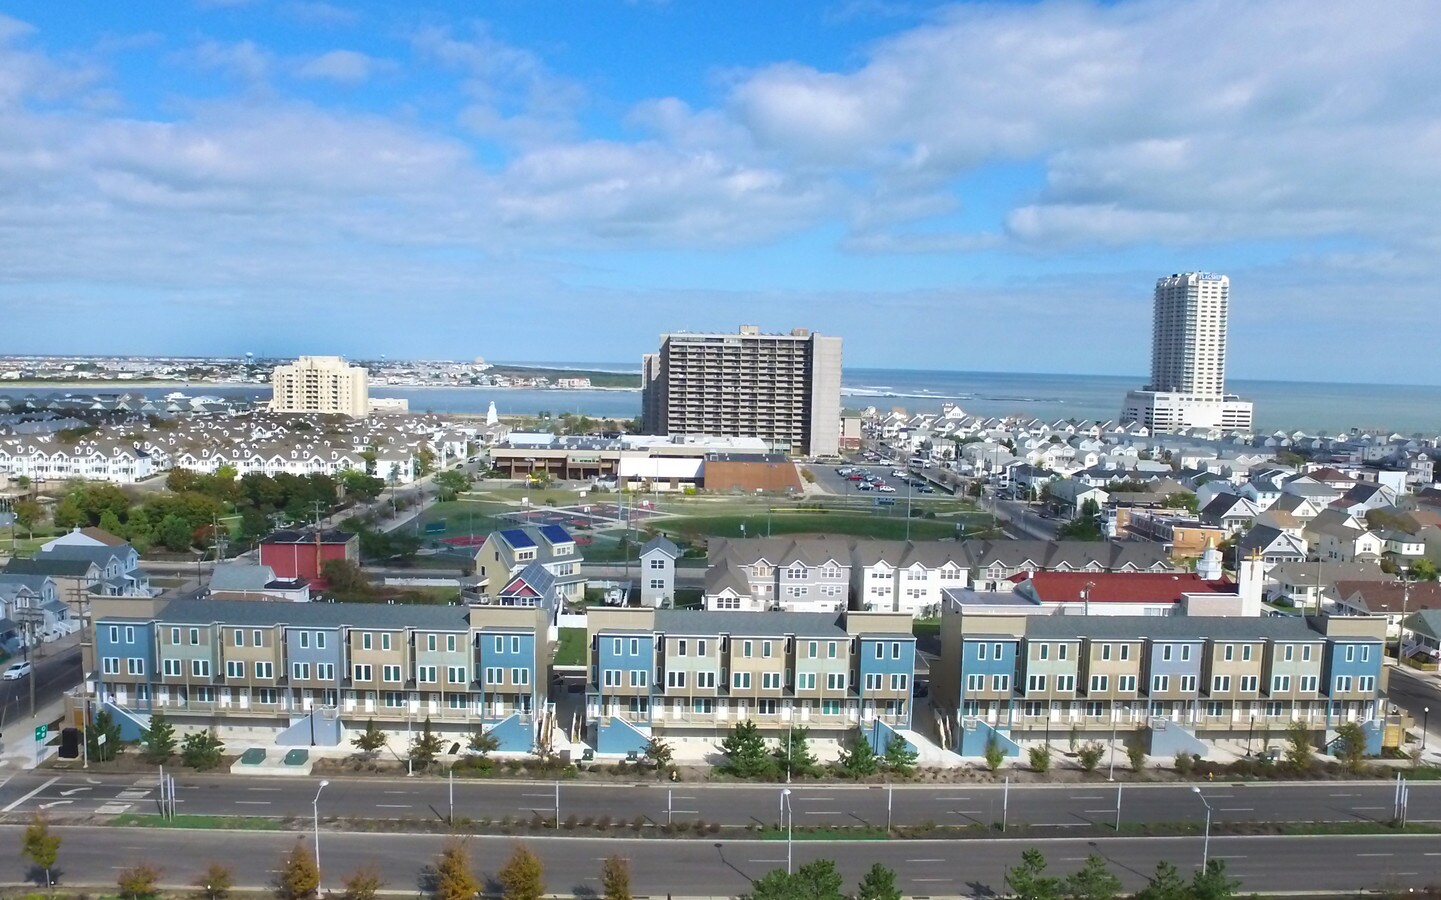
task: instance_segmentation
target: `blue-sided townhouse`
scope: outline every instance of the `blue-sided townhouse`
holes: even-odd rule
[[[911,730],[915,667],[915,638],[912,631],[914,618],[908,613],[868,612],[851,611],[845,614],[845,627],[856,646],[852,659],[851,681],[857,704],[861,729],[878,752],[883,752],[892,735]]]
[[[594,725],[593,744],[597,752],[607,754],[626,754],[644,751],[651,735],[657,654],[653,615],[643,617],[650,625],[634,620],[642,617],[606,617],[607,610],[592,610],[589,656],[590,665],[587,702],[588,718]]]
[[[1325,726],[1332,729],[1348,721],[1375,721],[1382,715],[1381,698],[1387,690],[1383,646],[1386,617],[1339,617],[1329,616],[1318,621],[1327,639],[1325,663],[1322,674],[1322,688],[1327,700]]]
[[[475,673],[480,695],[477,702],[481,723],[500,743],[500,751],[527,752],[534,750],[540,737],[540,723],[547,700],[550,676],[550,647],[547,639],[548,613],[544,608],[477,606],[470,608],[470,624],[475,652]]]
[[[147,725],[153,702],[151,683],[157,670],[156,633],[152,619],[128,616],[107,616],[94,621],[94,646],[95,662],[93,670],[100,707],[107,709],[121,729],[121,737],[125,740],[136,740]]]

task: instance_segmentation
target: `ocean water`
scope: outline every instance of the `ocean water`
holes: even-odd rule
[[[901,407],[911,412],[935,412],[947,401],[958,403],[967,413],[984,416],[1027,415],[1049,420],[1064,418],[1105,420],[1117,418],[1125,393],[1142,385],[1144,377],[847,368],[843,374],[842,401],[848,409]],[[1441,432],[1441,386],[1343,384],[1235,379],[1228,388],[1255,403],[1255,418],[1258,431],[1295,430],[1335,432],[1353,427],[1435,435]],[[568,412],[596,417],[631,418],[640,414],[640,391],[608,390],[582,391],[506,389],[479,387],[433,388],[374,386],[372,396],[407,399],[412,411],[484,414],[493,400],[502,416]],[[191,387],[131,388],[130,392],[158,398],[178,389],[189,395],[203,394],[260,399],[269,397],[268,386],[227,387],[199,385]],[[48,395],[87,392],[78,388],[0,387],[0,395]],[[637,371],[620,364],[548,363],[553,367]]]

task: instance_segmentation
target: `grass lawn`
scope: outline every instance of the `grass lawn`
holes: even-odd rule
[[[587,633],[585,628],[559,628],[558,637],[553,665],[562,666],[584,666],[587,662]]]
[[[693,516],[660,520],[655,523],[659,530],[683,536],[740,537],[742,523],[746,525],[745,534],[750,537],[764,536],[769,528],[770,534],[830,534],[903,540],[907,533],[906,519],[902,517],[883,517],[845,512],[812,511],[790,512],[772,512],[769,518],[763,513],[750,515]],[[954,522],[912,518],[910,522],[909,535],[912,540],[932,540],[955,537],[957,530]]]
[[[167,819],[158,815],[129,813],[118,816],[110,822],[111,826],[193,829],[263,830],[268,831],[281,830],[281,822],[276,819],[245,816],[185,815],[177,815],[172,819]]]

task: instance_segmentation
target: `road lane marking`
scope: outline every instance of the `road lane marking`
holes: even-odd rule
[[[757,863],[785,863],[787,860],[783,858],[781,859],[752,859],[748,862]]]
[[[801,796],[796,797],[796,802],[831,802],[834,798],[823,796],[819,797]]]
[[[1254,811],[1254,808],[1219,808],[1218,812],[1219,811],[1226,812],[1247,812]]]
[[[1082,801],[1101,800],[1106,798],[1100,796],[1088,795],[1082,795],[1078,796],[1073,796],[1068,799]]]
[[[411,805],[405,804],[377,804],[378,809],[379,808],[406,809],[411,808]]]
[[[1,809],[0,812],[10,812],[31,799],[60,780],[60,776],[56,776],[43,783],[38,787]]]
[[[842,815],[843,811],[812,810],[803,810],[801,814],[808,815]]]
[[[1248,858],[1244,855],[1216,855],[1211,858],[1220,859],[1232,860],[1237,859],[1244,859]]]
[[[1381,806],[1355,806],[1351,809],[1358,810],[1365,810],[1369,811],[1376,810],[1384,810],[1388,808]]]
[[[1354,797],[1359,795],[1352,793],[1332,793],[1328,796],[1335,797]]]
[[[238,801],[232,801],[237,805],[270,805],[271,801],[256,801],[236,800]]]
[[[917,878],[913,877],[909,880],[919,883],[949,883],[954,879],[944,878]]]
[[[1394,855],[1393,853],[1357,853],[1357,857],[1390,857]]]
[[[1116,809],[1113,807],[1111,808],[1092,810],[1084,810],[1084,814],[1103,814],[1101,813],[1110,814],[1116,812]]]
[[[947,861],[943,859],[936,858],[932,859],[909,859],[905,861],[908,863],[914,863],[918,864],[923,863],[941,863]]]
[[[250,787],[246,790],[253,792],[280,792],[285,790],[281,788],[263,787]]]

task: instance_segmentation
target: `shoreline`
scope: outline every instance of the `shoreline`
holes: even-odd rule
[[[68,390],[78,393],[123,393],[129,388],[149,390],[164,388],[199,391],[208,388],[212,389],[270,391],[269,383],[223,382],[118,381],[74,381],[52,382],[20,381],[0,381],[0,395],[6,394],[9,387],[29,389]],[[614,387],[563,388],[551,385],[546,387],[481,385],[370,384],[372,390],[392,391],[401,390],[488,390],[511,391],[543,391],[567,393],[584,392],[623,392],[640,393],[642,388]]]

